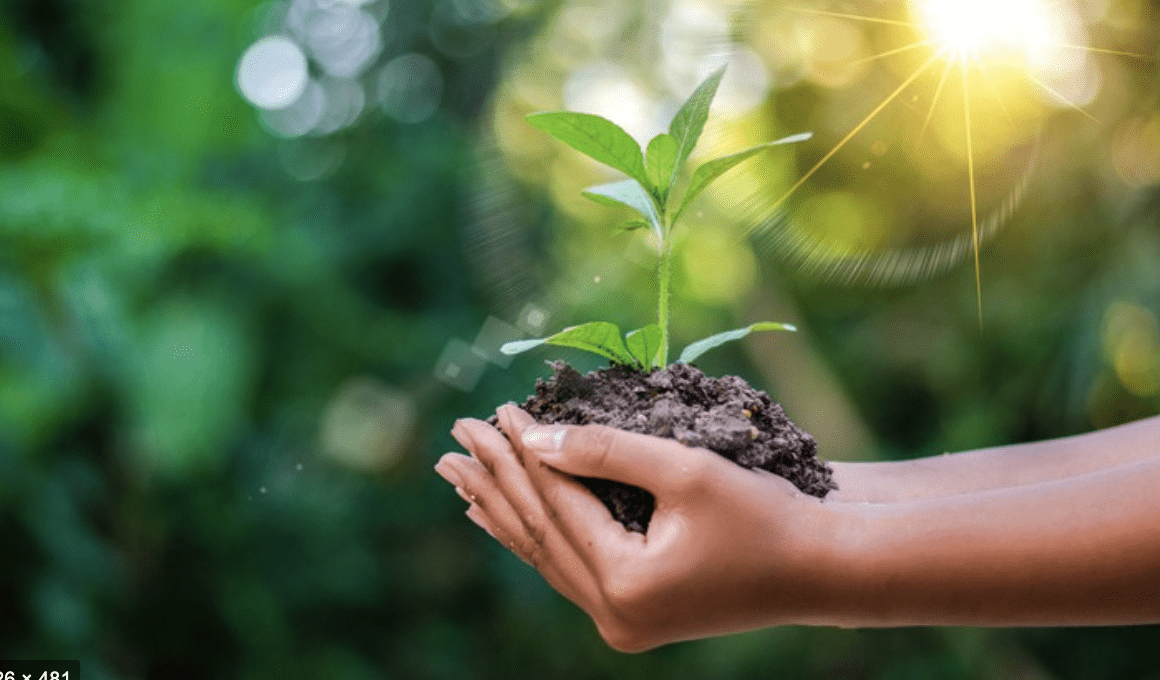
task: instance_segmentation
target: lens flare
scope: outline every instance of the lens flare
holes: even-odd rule
[[[752,234],[800,266],[825,277],[860,284],[888,284],[913,281],[945,270],[968,254],[973,255],[976,305],[981,327],[983,319],[979,250],[1018,206],[1036,162],[1045,103],[1071,108],[1099,125],[1100,121],[1085,108],[1095,101],[1101,74],[1090,55],[1111,55],[1154,61],[1156,55],[1090,46],[1082,4],[1065,0],[906,0],[905,16],[877,16],[811,7],[786,7],[792,13],[865,25],[899,45],[871,55],[854,57],[850,64],[893,62],[883,69],[902,79],[901,84],[877,103],[778,198],[755,195],[746,208],[753,220]],[[945,160],[956,164],[961,156],[968,207],[961,219],[969,219],[969,237],[901,249],[860,247],[845,234],[838,242],[790,225],[788,202],[794,194],[858,135],[893,123],[874,120],[896,101],[911,110],[894,117],[901,123],[921,118],[910,159],[921,158],[928,173],[933,170],[945,176],[946,163],[939,163],[941,149],[953,154]],[[1025,156],[1023,179],[1002,200],[994,196],[994,179],[1005,172],[1003,165]],[[928,108],[918,105],[923,95],[908,89],[933,88]],[[985,205],[997,205],[989,214],[980,212]],[[858,163],[865,170],[872,166],[868,159]],[[861,152],[874,153],[872,145]]]
[[[973,0],[966,2],[959,0],[912,0],[912,10],[919,24],[935,43],[946,48],[951,55],[960,59],[977,59],[989,54],[1012,52],[1030,56],[1041,49],[1044,43],[1061,41],[1054,15],[1042,0]]]

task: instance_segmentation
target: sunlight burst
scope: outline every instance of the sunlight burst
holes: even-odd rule
[[[917,0],[911,0],[912,10],[919,24],[935,43],[943,46],[952,57],[962,60],[979,59],[985,55],[1014,52],[1031,59],[1047,45],[1059,44],[1063,37],[1053,14],[1044,0]]]
[[[1099,87],[1099,73],[1088,60],[1087,54],[1105,54],[1152,60],[1154,56],[1126,51],[1088,46],[1082,21],[1077,11],[1056,0],[907,0],[907,17],[890,18],[804,7],[788,7],[793,12],[838,20],[900,27],[913,32],[910,38],[896,32],[893,39],[905,39],[905,44],[868,55],[855,56],[851,64],[895,60],[894,73],[909,74],[894,91],[884,97],[775,201],[766,199],[757,225],[776,224],[783,206],[801,187],[939,60],[945,62],[937,83],[912,148],[954,147],[953,138],[958,136],[969,207],[970,232],[965,244],[959,238],[911,253],[883,253],[875,265],[871,254],[852,255],[848,244],[811,241],[810,237],[786,236],[777,240],[798,258],[833,274],[847,265],[854,271],[847,279],[907,280],[911,275],[895,270],[910,267],[930,272],[944,268],[964,251],[973,254],[977,313],[982,326],[982,296],[979,259],[980,246],[1013,211],[1022,194],[1037,155],[1033,150],[1025,168],[1025,176],[985,220],[980,214],[982,179],[989,177],[997,149],[1015,149],[1017,144],[1038,144],[1038,132],[1028,133],[1042,115],[1035,102],[1070,107],[1098,124],[1099,120],[1083,107],[1091,104]],[[958,72],[962,98],[942,96],[953,70]],[[923,46],[931,51],[926,61],[900,61]],[[995,107],[981,107],[976,94],[985,87]],[[917,93],[909,100],[914,111],[920,98]],[[926,135],[936,121],[938,134]],[[1004,125],[992,113],[1001,113]]]

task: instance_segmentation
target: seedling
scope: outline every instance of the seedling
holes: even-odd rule
[[[502,346],[500,351],[511,356],[545,344],[583,349],[646,372],[669,365],[669,290],[671,274],[671,233],[690,204],[712,182],[743,161],[770,147],[808,140],[812,133],[793,135],[703,163],[694,170],[682,192],[674,192],[689,157],[703,131],[712,102],[725,71],[723,66],[701,83],[673,117],[668,132],[653,137],[644,152],[628,133],[611,121],[597,115],[572,112],[547,112],[528,115],[527,122],[584,154],[627,175],[628,179],[587,188],[582,195],[600,204],[633,209],[639,216],[621,225],[624,230],[651,228],[660,244],[658,275],[659,288],[657,322],[627,333],[623,339],[617,325],[598,321],[570,327],[548,337],[510,342]],[[757,331],[796,330],[791,324],[773,322],[760,322],[738,329],[716,334],[686,346],[677,361],[689,364],[706,351]]]

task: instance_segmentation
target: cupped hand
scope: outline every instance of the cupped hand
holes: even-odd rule
[[[496,411],[502,432],[479,420],[459,420],[452,433],[473,455],[445,454],[436,468],[470,504],[468,516],[544,576],[553,587],[588,613],[609,645],[623,651],[640,651],[670,642],[787,623],[811,623],[831,621],[834,562],[830,553],[838,528],[821,503],[770,472],[747,470],[708,450],[687,447],[675,441],[599,426],[543,426],[510,404]],[[588,489],[575,480],[575,476],[608,479],[641,487],[653,494],[657,504],[646,535],[626,530]]]

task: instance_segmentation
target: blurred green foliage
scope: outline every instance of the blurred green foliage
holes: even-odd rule
[[[606,295],[623,278],[650,284],[647,250],[606,237],[607,213],[578,214],[539,183],[502,155],[504,91],[529,92],[518,63],[571,9],[624,17],[599,5],[510,3],[516,12],[468,27],[433,23],[449,2],[397,0],[389,5],[378,63],[407,52],[426,55],[442,74],[439,110],[420,122],[401,122],[375,103],[375,82],[367,77],[368,108],[357,121],[331,134],[282,138],[231,84],[241,55],[266,32],[277,3],[54,0],[4,0],[0,10],[0,658],[80,658],[85,678],[726,678],[1156,678],[1156,628],[1055,631],[773,629],[624,656],[606,649],[585,616],[462,517],[462,502],[430,470],[439,453],[455,447],[447,432],[456,416],[485,416],[496,404],[523,397],[543,367],[528,359],[501,370],[464,355],[484,377],[466,392],[448,384],[451,339],[473,338],[490,315],[515,324],[525,303],[535,301],[564,325],[599,315],[624,324],[648,317],[651,303]],[[843,289],[781,269],[767,256],[746,294],[761,299],[763,288],[798,311],[807,336],[876,443],[867,456],[907,456],[1066,434],[1157,413],[1157,397],[1117,374],[1116,347],[1137,348],[1140,324],[1160,312],[1160,199],[1155,185],[1116,195],[1097,190],[1097,168],[1072,163],[1077,141],[1063,125],[1041,151],[1042,181],[982,259],[984,328],[975,326],[973,275],[965,267],[911,288]],[[679,269],[675,302],[689,321],[680,339],[722,330],[740,308],[705,301]],[[711,370],[739,372],[778,393],[740,348],[705,363]],[[825,96],[821,87],[805,84],[768,95],[773,106]],[[821,106],[787,115],[786,127],[815,128],[823,124]],[[303,162],[342,161],[303,180]],[[578,46],[560,42],[557,53],[575,59]],[[773,137],[755,122],[755,141]],[[621,248],[641,262],[624,266]]]

